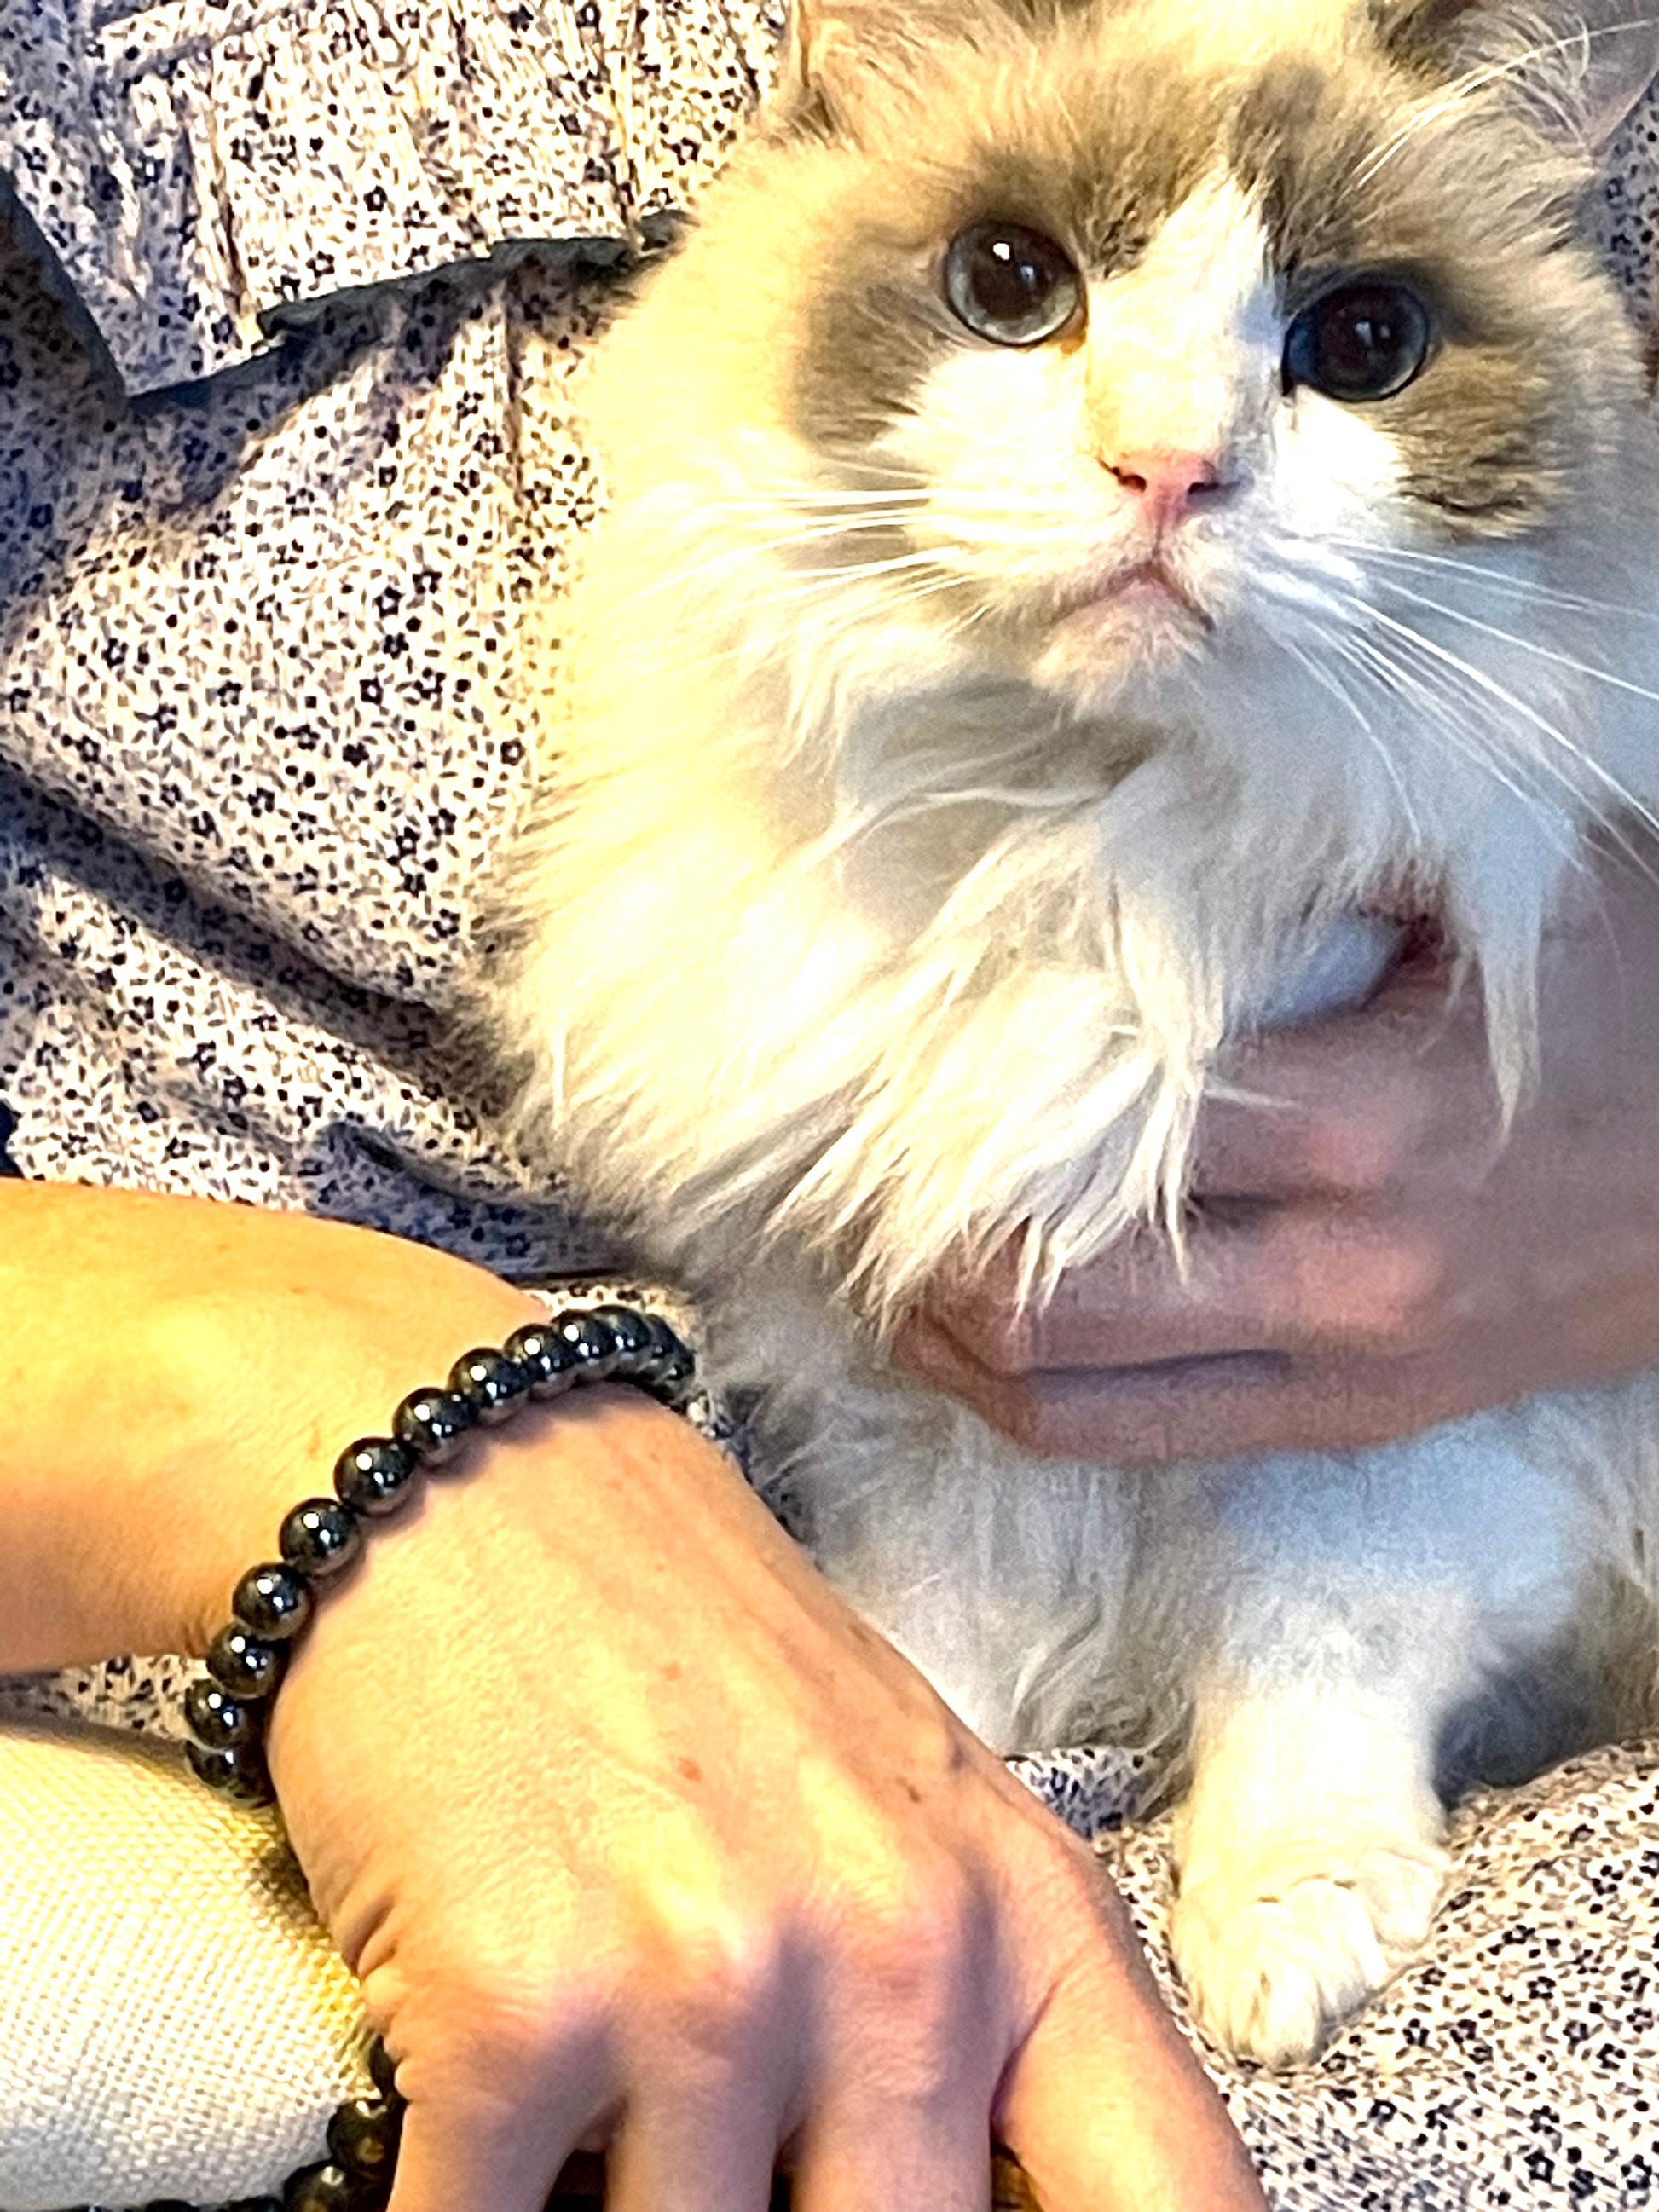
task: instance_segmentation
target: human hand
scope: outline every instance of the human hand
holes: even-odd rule
[[[1146,1232],[1065,1279],[1045,1313],[1018,1312],[1011,1255],[975,1281],[942,1281],[897,1340],[899,1357],[1036,1453],[1139,1462],[1371,1444],[1543,1389],[1590,1382],[1659,1362],[1659,840],[1599,851],[1551,936],[1541,971],[1541,1077],[1504,1140],[1477,993],[1450,996],[1444,969],[1431,958],[1408,963],[1364,1010],[1241,1043],[1220,1069],[1229,1088],[1266,1103],[1209,1103],[1200,1121],[1188,1267],[1183,1276],[1165,1238]]]
[[[393,2057],[407,2109],[391,2212],[538,2212],[567,2154],[610,2142],[610,2212],[763,2212],[781,2147],[795,2166],[799,2212],[874,2212],[890,2203],[984,2212],[993,2130],[1021,2156],[1048,2212],[1261,2212],[1262,2199],[1222,2108],[1158,2001],[1121,1905],[1095,1863],[945,1710],[915,1672],[832,1595],[739,1478],[689,1425],[627,1393],[597,1391],[474,1442],[471,1470],[438,1478],[320,1609],[276,1703],[269,1752],[292,1843]]]

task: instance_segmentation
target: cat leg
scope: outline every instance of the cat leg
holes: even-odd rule
[[[1445,1875],[1439,1763],[1455,1745],[1468,1774],[1486,1770],[1498,1746],[1510,1771],[1533,1771],[1584,1735],[1569,1712],[1596,1672],[1585,1667],[1587,1626],[1601,1612],[1617,1516],[1607,1496],[1608,1472],[1629,1455],[1601,1392],[1586,1400],[1532,1401],[1348,1458],[1275,1457],[1164,1487],[1160,1552],[1140,1582],[1158,1594],[1167,1645],[1190,1655],[1190,1791],[1176,1818],[1176,1953],[1200,2018],[1232,2049],[1278,2065],[1304,2061],[1422,1945]]]
[[[1352,1685],[1311,1682],[1273,1692],[1212,1688],[1201,1696],[1196,1719],[1192,1788],[1176,1820],[1179,1890],[1171,1923],[1176,1958],[1199,2019],[1229,2049],[1276,2066],[1303,2062],[1424,1943],[1445,1879],[1444,1813],[1432,1783],[1432,1714],[1368,1699]]]

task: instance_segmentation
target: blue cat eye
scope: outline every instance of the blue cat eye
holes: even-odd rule
[[[1392,397],[1413,382],[1426,364],[1434,337],[1434,320],[1423,298],[1407,283],[1387,276],[1365,276],[1346,281],[1316,298],[1296,315],[1287,331],[1283,361],[1285,390],[1306,387],[1346,404],[1365,404]]]
[[[1059,334],[1074,322],[1083,303],[1083,284],[1076,266],[1064,249],[1045,234],[1009,221],[987,220],[966,228],[951,240],[944,262],[944,289],[946,301],[960,321],[976,335],[1001,345],[1028,348]]]

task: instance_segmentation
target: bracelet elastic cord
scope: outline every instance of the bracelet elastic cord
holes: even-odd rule
[[[191,1683],[185,1700],[189,1762],[199,1778],[231,1800],[252,1805],[275,1802],[264,1749],[270,1707],[295,1642],[310,1620],[319,1590],[359,1556],[372,1525],[396,1514],[413,1496],[423,1473],[439,1474],[457,1458],[470,1431],[502,1425],[529,1403],[550,1401],[586,1383],[625,1382],[682,1412],[696,1389],[695,1357],[661,1317],[612,1304],[586,1311],[570,1310],[518,1329],[501,1348],[477,1348],[456,1362],[445,1384],[414,1390],[397,1407],[390,1436],[361,1438],[342,1453],[334,1468],[335,1497],[305,1499],[284,1517],[278,1536],[279,1559],[250,1568],[233,1593],[231,1620],[209,1647],[206,1676]],[[328,2160],[291,2175],[279,2197],[250,2200],[236,2212],[375,2212],[389,2196],[402,2112],[387,2053],[376,2040],[368,2057],[376,2095],[339,2106],[328,2126]]]

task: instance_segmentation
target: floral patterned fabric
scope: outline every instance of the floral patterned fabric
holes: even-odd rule
[[[526,1188],[470,1110],[446,1032],[466,951],[471,900],[526,794],[529,758],[514,618],[526,598],[553,592],[599,492],[566,386],[611,308],[605,264],[695,194],[753,105],[778,29],[770,0],[0,0],[0,160],[15,198],[0,252],[0,1094],[16,1119],[0,1145],[23,1173],[195,1192],[337,1214],[447,1246],[526,1281],[595,1268],[607,1255],[555,1193]],[[1659,1832],[1652,1753],[1623,1749],[1459,1811],[1459,1876],[1429,1953],[1310,2071],[1278,2079],[1209,2057],[1285,2212],[1659,2203]],[[1024,1765],[1027,1779],[1116,1863],[1163,1971],[1168,1848],[1159,1825],[1123,1826],[1146,1778],[1121,1754],[1078,1752]],[[1659,208],[1659,102],[1626,127],[1589,217],[1638,318],[1650,322]],[[177,1695],[176,1665],[127,1661],[12,1693],[10,1702],[166,1732]],[[31,1970],[26,1934],[0,1935],[9,1971]],[[111,2037],[139,2032],[112,2002]]]

